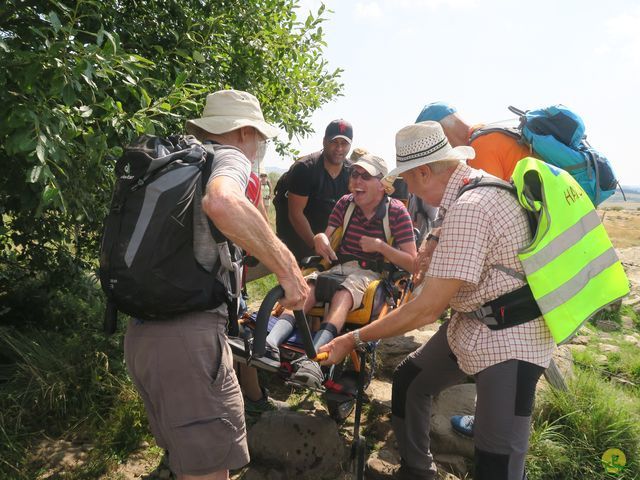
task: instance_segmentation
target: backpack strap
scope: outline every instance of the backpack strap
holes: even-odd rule
[[[209,217],[205,214],[210,231],[217,245],[218,251],[218,258],[214,270],[218,270],[224,289],[222,293],[228,310],[228,333],[232,336],[237,336],[239,332],[238,320],[239,304],[239,296],[241,295],[242,275],[243,270],[242,259],[242,255],[238,247],[234,244],[220,231]],[[213,147],[205,148],[207,156],[203,170],[202,181],[202,195],[204,196],[208,182],[212,172],[215,155]]]
[[[490,329],[497,330],[522,324],[539,317],[541,313],[528,284],[514,291],[504,294],[497,298],[486,303],[475,311],[466,313],[482,322]],[[515,185],[502,179],[482,176],[471,179],[465,179],[465,183],[458,192],[458,198],[464,193],[475,188],[487,186],[506,190],[517,196]],[[526,281],[526,277],[513,269],[499,264],[491,267],[495,269],[522,281]],[[531,231],[535,232],[535,223],[532,223],[532,216],[528,215]]]
[[[473,142],[475,140],[479,137],[492,133],[501,133],[508,136],[514,138],[521,143],[522,137],[519,127],[497,126],[486,125],[473,131],[469,138],[469,142]]]
[[[385,214],[382,220],[383,225],[383,229],[385,236],[386,242],[391,245],[392,241],[393,241],[391,229],[390,230],[389,212],[391,200],[387,195],[386,198]],[[351,200],[345,212],[343,220],[343,225],[342,236],[344,237],[345,234],[352,218],[352,216],[356,206],[354,201]]]

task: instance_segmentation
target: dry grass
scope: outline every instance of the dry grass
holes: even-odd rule
[[[609,207],[598,211],[598,212],[611,239],[614,247],[619,248],[631,247],[640,245],[640,212],[635,205],[630,209],[631,205],[625,205],[625,208],[619,210],[615,207],[613,208]]]

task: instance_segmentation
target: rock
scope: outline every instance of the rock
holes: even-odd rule
[[[601,355],[596,355],[594,358],[594,362],[599,364],[601,365],[605,365],[608,363],[608,359],[606,355],[599,354]]]
[[[473,462],[461,455],[447,454],[434,454],[434,459],[438,465],[445,467],[448,470],[459,476],[464,477],[468,475],[472,470]],[[440,477],[443,478],[457,478],[450,474],[450,477]]]
[[[365,477],[368,480],[393,480],[394,474],[400,463],[400,457],[396,451],[384,448],[371,454],[368,459]],[[464,467],[466,460],[462,457],[454,458],[456,455],[443,455],[439,456],[434,456],[438,465],[438,480],[459,480],[459,477],[444,470],[450,466],[462,466],[462,470],[469,471]],[[443,458],[443,463],[438,462],[438,458]]]
[[[474,454],[474,448],[472,439],[464,437],[454,432],[451,426],[450,419],[452,415],[460,414],[465,415],[474,413],[476,391],[475,384],[463,384],[448,388],[435,397],[433,401],[431,423],[431,449],[434,454],[450,454],[472,458]]]
[[[602,344],[599,346],[599,350],[606,353],[614,352],[618,352],[620,351],[620,347],[616,345],[606,344]]]
[[[391,479],[400,462],[400,456],[396,451],[385,448],[381,449],[371,453],[367,461],[366,472],[366,476],[367,480],[384,480]]]
[[[388,381],[384,381],[373,377],[367,390],[367,395],[368,393],[370,399],[383,405],[388,408],[391,408],[392,384]]]
[[[569,342],[569,344],[574,345],[588,345],[590,337],[589,335],[575,335]]]
[[[621,329],[621,325],[613,321],[604,319],[600,319],[596,321],[595,326],[599,329],[605,332],[619,331]]]
[[[341,469],[341,464],[345,459],[346,447],[338,432],[337,424],[327,414],[313,414],[309,412],[275,411],[264,413],[256,424],[249,430],[248,441],[252,461],[279,466],[286,478],[298,478],[302,476],[309,479],[335,476]]]
[[[622,327],[627,330],[633,330],[635,326],[633,320],[630,316],[624,315],[621,318]]]
[[[633,307],[637,307],[640,303],[640,296],[637,295],[632,292],[631,294],[626,297],[622,300],[623,305],[627,305]]]
[[[640,346],[640,338],[637,337],[639,336],[633,335],[624,335],[623,338],[626,342],[633,344],[637,346]]]
[[[566,347],[572,351],[580,352],[585,351],[587,347],[586,345],[574,344],[567,344]]]
[[[428,341],[438,329],[440,325],[428,325],[418,330],[414,330],[401,336],[383,339],[377,347],[377,353],[379,361],[379,370],[389,378],[397,366],[406,356]]]

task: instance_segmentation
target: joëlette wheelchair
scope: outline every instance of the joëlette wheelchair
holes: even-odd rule
[[[365,392],[375,372],[377,342],[369,342],[365,351],[354,351],[340,364],[332,366],[325,374],[325,379],[321,390],[331,417],[339,423],[344,421],[355,408],[354,421],[353,442],[351,452],[351,459],[357,479],[363,479],[366,456],[366,442],[360,431],[362,408],[365,398]],[[235,360],[259,368],[264,368],[264,364],[257,360],[266,353],[266,338],[270,329],[284,310],[277,302],[285,295],[282,287],[276,286],[265,296],[257,313],[242,318],[246,338],[229,338]],[[365,293],[361,306],[349,314],[342,333],[361,327],[376,319],[401,303],[408,297],[409,275],[405,272],[395,270],[384,272],[380,279],[372,281]],[[313,345],[310,325],[305,314],[301,311],[294,311],[296,329],[290,338],[280,346],[281,367],[277,373],[288,383],[293,370],[292,365],[296,360],[305,357],[316,360],[317,354]],[[325,312],[324,306],[317,306],[309,312],[309,317],[323,317]]]

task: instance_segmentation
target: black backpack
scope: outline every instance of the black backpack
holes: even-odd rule
[[[241,268],[235,248],[209,220],[209,229],[218,246],[219,258],[210,272],[198,262],[194,249],[194,204],[201,201],[211,170],[213,156],[192,136],[172,136],[165,139],[153,136],[143,135],[130,144],[116,163],[115,172],[117,176],[110,211],[105,221],[100,257],[99,277],[108,300],[105,328],[110,334],[116,329],[116,310],[144,320],[159,320],[186,312],[207,310],[225,303],[229,306],[230,327],[236,325],[232,317],[236,307],[233,301],[238,290],[232,269]],[[224,269],[229,270],[229,278],[222,274]]]

